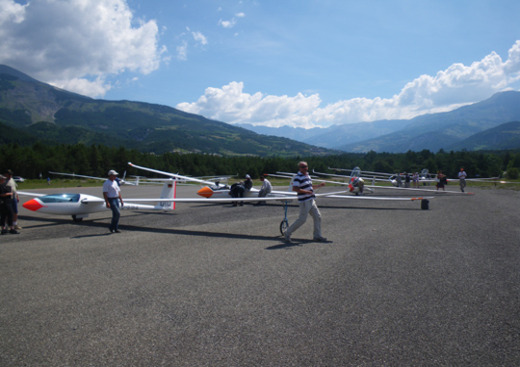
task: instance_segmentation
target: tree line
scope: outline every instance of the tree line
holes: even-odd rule
[[[114,169],[121,173],[127,171],[127,175],[145,175],[127,166],[128,162],[165,171],[194,176],[227,175],[237,175],[241,177],[249,173],[254,179],[265,173],[273,173],[278,171],[297,172],[297,162],[305,159],[313,170],[327,172],[329,167],[350,169],[358,165],[363,170],[393,173],[402,172],[418,172],[425,168],[432,172],[442,171],[453,178],[463,166],[470,177],[490,177],[501,176],[506,170],[509,174],[509,178],[517,178],[520,167],[520,150],[510,151],[477,152],[469,151],[446,152],[442,150],[436,153],[425,150],[419,152],[393,153],[378,153],[371,151],[367,153],[347,153],[334,155],[301,157],[297,156],[291,158],[246,156],[225,156],[205,154],[190,154],[170,153],[158,154],[146,153],[122,147],[111,147],[100,145],[47,145],[36,142],[32,145],[0,144],[0,170],[11,169],[18,175],[27,178],[47,177],[49,171],[54,171],[104,177],[109,169]]]

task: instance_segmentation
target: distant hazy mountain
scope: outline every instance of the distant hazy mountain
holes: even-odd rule
[[[318,135],[327,130],[328,129],[318,128],[307,129],[301,128],[296,128],[288,126],[284,126],[277,128],[262,126],[256,126],[249,124],[235,124],[235,126],[241,127],[255,132],[261,134],[280,137],[283,137],[299,141],[304,142]]]
[[[416,151],[427,149],[435,152],[442,148],[447,149],[460,146],[463,141],[473,135],[510,121],[520,121],[520,92],[511,91],[496,94],[485,101],[462,107],[450,112],[424,115],[408,120],[385,120],[342,125],[336,125],[326,128],[303,129],[284,127],[278,129],[247,125],[242,126],[261,133],[277,136],[283,136],[324,147],[351,152],[366,152],[372,150],[379,152],[405,152],[409,150]],[[490,142],[483,142],[478,146],[485,146],[489,149],[505,149]],[[476,145],[472,148],[466,147],[464,149],[479,149]],[[514,148],[520,148],[519,144]]]
[[[520,121],[516,121],[512,122],[506,123],[473,135],[470,137],[462,141],[455,144],[449,148],[453,150],[460,150],[464,149],[469,150],[499,150],[516,149],[520,148]]]
[[[336,125],[326,128],[314,128],[310,129],[296,128],[285,126],[278,128],[274,128],[245,124],[237,125],[262,134],[284,137],[327,148],[335,149],[344,145],[353,143],[373,138],[400,130],[409,123],[409,120],[383,120],[379,121],[340,125]]]
[[[378,152],[405,152],[409,150],[416,151],[427,149],[435,152],[442,148],[447,149],[454,146],[473,135],[507,122],[520,120],[520,92],[510,91],[495,94],[487,100],[459,108],[451,112],[423,115],[410,120],[408,124],[401,130],[372,139],[345,145],[337,148],[345,151],[356,152],[365,152],[371,150]],[[491,144],[486,144],[491,149],[502,149]]]
[[[120,145],[145,151],[160,153],[169,151],[215,153],[230,155],[281,155],[285,156],[323,154],[331,151],[285,138],[264,136],[226,123],[207,119],[198,115],[186,113],[170,107],[138,102],[97,100],[56,88],[36,80],[8,66],[0,65],[0,123],[4,128],[0,142],[32,143],[36,140],[46,143],[73,143]]]

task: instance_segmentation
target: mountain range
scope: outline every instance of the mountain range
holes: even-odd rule
[[[423,115],[407,120],[384,120],[309,129],[287,127],[273,128],[248,125],[233,125],[184,112],[168,106],[130,101],[113,101],[94,99],[60,89],[38,81],[23,73],[6,65],[0,65],[0,143],[30,144],[36,141],[48,144],[101,144],[111,146],[123,146],[153,153],[174,152],[194,152],[229,155],[288,156],[301,156],[331,154],[340,151],[361,153],[370,151],[394,153],[427,150],[434,152],[441,150],[496,150],[520,148],[520,92],[512,91],[498,93],[486,100],[459,108],[449,112]]]
[[[327,128],[302,129],[289,127],[275,128],[247,125],[240,125],[263,134],[280,135],[324,147],[349,152],[365,152],[369,151],[398,153],[399,152],[429,150],[435,152],[441,149],[450,150],[483,150],[519,149],[520,145],[511,129],[515,122],[520,121],[520,91],[508,91],[495,94],[486,100],[459,108],[449,112],[423,115],[407,120],[385,120],[332,126]],[[502,139],[496,139],[500,135]]]
[[[282,137],[265,136],[246,129],[181,111],[167,106],[137,102],[99,100],[62,90],[38,81],[23,73],[6,65],[0,65],[0,127],[2,131],[0,143],[9,143],[28,144],[39,141],[45,144],[101,144],[111,146],[123,146],[146,152],[160,153],[169,152],[194,152],[225,155],[292,156],[300,155],[304,156],[330,154],[330,150]]]

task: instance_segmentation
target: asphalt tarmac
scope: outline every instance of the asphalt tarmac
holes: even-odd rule
[[[123,211],[120,223],[121,234],[109,234],[110,211],[96,214],[76,225],[68,218],[20,210],[21,234],[0,236],[0,366],[422,366],[511,366],[520,364],[520,191],[480,188],[472,197],[438,197],[430,201],[430,210],[420,210],[420,202],[370,202],[318,199],[326,243],[312,242],[312,218],[293,235],[296,244],[285,244],[278,232],[284,209],[280,204],[234,207],[229,204],[178,204],[174,212]],[[159,187],[123,187],[124,197],[155,197]],[[197,187],[179,187],[179,196],[193,196]],[[65,191],[100,194],[101,188],[78,188]],[[289,206],[290,223],[297,217],[297,205]]]

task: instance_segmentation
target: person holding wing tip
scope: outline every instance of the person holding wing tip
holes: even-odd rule
[[[111,223],[109,229],[111,233],[120,233],[118,227],[120,215],[119,204],[124,205],[122,197],[120,188],[116,180],[116,176],[119,174],[114,170],[110,170],[108,173],[108,179],[104,182],[103,187],[103,196],[106,203],[106,207],[112,209],[112,218]]]
[[[302,161],[298,163],[299,171],[294,177],[292,183],[292,190],[297,193],[300,211],[298,219],[287,229],[284,238],[286,243],[291,243],[291,234],[306,222],[308,214],[312,216],[314,224],[313,241],[324,242],[328,240],[321,235],[321,215],[315,201],[314,189],[320,187],[325,186],[324,182],[314,186],[308,172],[308,166],[307,162]]]

